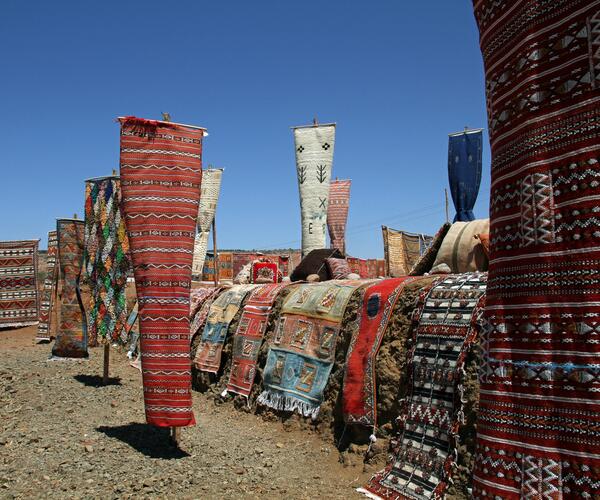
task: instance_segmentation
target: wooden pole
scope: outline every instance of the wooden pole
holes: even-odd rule
[[[212,225],[213,242],[214,264],[214,284],[216,288],[219,283],[219,265],[217,249],[216,225],[216,212],[213,218]]]
[[[181,427],[171,427],[171,439],[174,445],[178,447],[179,447],[180,438],[181,434]]]
[[[103,375],[103,385],[108,385],[109,381],[109,369],[110,351],[110,347],[109,343],[105,343],[107,344],[104,344],[104,352]]]
[[[445,195],[445,205],[446,221],[448,224],[449,220],[449,206],[448,193],[446,188],[444,189]]]

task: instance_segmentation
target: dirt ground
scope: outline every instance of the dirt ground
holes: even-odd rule
[[[259,416],[238,411],[231,405],[215,405],[214,398],[194,392],[194,406],[198,426],[183,429],[179,448],[169,445],[168,430],[147,426],[144,419],[141,374],[130,366],[124,353],[111,350],[111,385],[101,386],[102,348],[93,348],[87,361],[48,361],[51,345],[34,343],[36,326],[13,330],[0,330],[0,498],[263,498],[365,498],[353,491],[368,480],[370,473],[363,471],[362,465],[344,466],[335,447],[317,436],[276,422],[266,422]]]

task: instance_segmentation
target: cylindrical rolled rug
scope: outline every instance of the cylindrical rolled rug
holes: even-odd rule
[[[201,280],[206,254],[210,230],[215,216],[220,190],[222,174],[224,169],[221,168],[217,169],[204,169],[202,177],[202,182],[197,224],[198,231],[195,238],[192,271],[193,276]]]
[[[600,0],[475,0],[474,5],[485,69],[490,141],[492,153],[490,211],[490,255],[484,347],[473,488],[473,498],[504,499],[544,498],[553,499],[597,498],[600,494],[600,191],[599,175],[600,143]]]
[[[76,219],[57,219],[58,258],[62,285],[59,326],[55,342],[52,351],[52,356],[58,358],[83,358],[88,357],[87,344],[87,327],[84,308],[81,297],[79,285],[82,266],[84,245],[84,221]]]
[[[333,159],[335,138],[335,124],[326,124],[322,125],[312,125],[294,128],[295,153],[301,208],[302,238],[302,257],[306,256],[312,250],[325,248],[326,242],[326,227],[329,193]]]
[[[330,246],[339,250],[345,255],[345,234],[348,215],[350,194],[351,180],[336,180],[331,181],[329,195],[329,201],[327,215],[327,222],[331,245]]]
[[[139,309],[143,382],[147,423],[158,426],[186,426],[195,424],[192,408],[191,386],[190,335],[189,313],[192,258],[202,175],[201,160],[203,130],[166,122],[158,122],[128,117],[121,119],[121,154],[120,161],[123,204],[133,263]]]
[[[127,321],[126,286],[128,273],[131,267],[129,252],[129,243],[122,214],[122,200],[119,178],[114,176],[86,180],[84,270],[89,280],[91,292],[88,313],[88,333],[90,346],[115,342],[125,343],[126,338],[122,338],[122,333]]]

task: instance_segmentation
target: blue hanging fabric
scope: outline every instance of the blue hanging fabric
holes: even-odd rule
[[[471,221],[475,219],[473,209],[479,190],[482,171],[482,129],[475,129],[449,135],[448,160],[448,170],[450,190],[456,211],[454,222],[461,221]]]

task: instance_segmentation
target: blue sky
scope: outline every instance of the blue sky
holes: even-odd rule
[[[218,217],[219,247],[250,248],[300,247],[300,212],[291,126],[308,123],[313,119],[338,123],[333,175],[353,180],[347,236],[348,253],[361,257],[383,257],[380,225],[432,234],[444,220],[443,190],[447,185],[447,134],[465,127],[486,127],[483,69],[471,4],[469,0],[434,0],[427,2],[338,0],[291,2],[279,0],[184,1],[172,2],[142,1],[62,2],[4,0],[0,8],[0,92],[4,119],[0,122],[2,189],[0,199],[0,239],[41,238],[43,249],[56,218],[83,213],[84,178],[109,174],[119,164],[117,115],[132,115],[156,119],[167,110],[175,121],[206,126],[210,134],[204,145],[204,165],[225,167]],[[489,197],[489,148],[487,134],[484,138],[484,174],[475,213],[479,217],[487,216]]]

